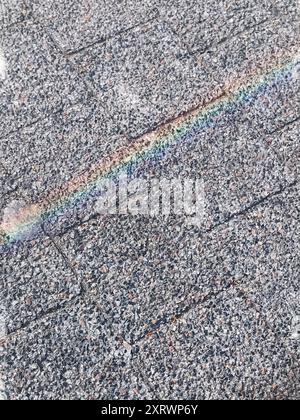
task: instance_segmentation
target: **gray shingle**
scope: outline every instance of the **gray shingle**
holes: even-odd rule
[[[299,67],[299,10],[295,0],[206,1],[164,0],[145,1],[88,1],[3,0],[0,11],[1,39],[7,61],[8,78],[0,83],[1,132],[0,137],[0,249],[3,268],[0,283],[0,399],[5,392],[9,399],[171,399],[299,399],[299,333],[294,329],[300,315],[299,266]],[[187,226],[185,217],[101,216],[96,214],[95,204],[99,196],[99,187],[91,182],[104,163],[118,163],[141,142],[140,134],[156,129],[146,140],[187,131],[174,147],[130,167],[130,177],[203,178],[206,192],[206,218],[203,227]],[[235,102],[209,120],[204,105],[225,98],[243,86],[243,100]],[[33,227],[24,229],[23,242],[7,247],[7,239],[19,238],[20,223],[8,227],[9,215],[27,215]],[[267,85],[260,77],[291,60],[295,62],[288,72],[281,72]],[[196,108],[205,116],[193,129],[189,125]],[[258,87],[253,94],[246,96],[248,82]],[[78,199],[70,201],[69,184]],[[185,115],[185,125],[179,125],[178,115]]]
[[[85,89],[84,85],[70,65],[55,48],[41,26],[35,25],[31,21],[5,29],[1,37],[2,45],[7,63],[7,79],[0,82],[1,103],[1,115],[2,123],[1,138],[10,132],[22,126],[28,125],[65,105],[69,105],[79,101],[85,96]]]
[[[30,18],[31,14],[30,0],[1,0],[0,7],[0,22],[1,26],[8,26],[17,24],[22,22],[25,20]]]
[[[208,103],[240,86],[249,83],[284,63],[287,57],[292,57],[297,54],[300,34],[298,20],[283,21],[279,18],[271,22],[267,22],[258,30],[249,30],[212,48],[204,54],[196,54],[192,57],[186,56],[184,46],[172,31],[164,24],[146,26],[121,37],[85,51],[73,57],[80,73],[84,76],[107,113],[107,117],[124,133],[130,137],[136,137],[144,131],[150,130],[159,124],[176,117],[183,112]],[[270,100],[278,101],[277,108],[283,120],[299,112],[299,78],[295,78],[292,83],[286,82],[285,87],[270,86]],[[266,129],[276,125],[268,115]]]
[[[157,16],[157,11],[150,0],[141,2],[137,0],[120,0],[113,2],[89,0],[84,2],[77,0],[70,2],[63,0],[34,0],[32,6],[34,15],[49,31],[54,39],[62,50],[67,53],[72,53],[95,43],[102,42],[120,33],[128,31],[137,26],[145,23],[153,19]]]
[[[9,337],[7,346],[6,391],[11,398],[135,398],[183,398],[290,398],[297,397],[297,370],[296,343],[287,344],[289,329],[294,302],[290,299],[297,290],[298,280],[299,215],[294,210],[300,193],[296,190],[272,200],[267,206],[256,209],[248,216],[241,217],[214,232],[209,244],[197,234],[188,232],[189,238],[178,231],[178,225],[159,226],[156,235],[154,222],[148,231],[146,226],[129,219],[120,227],[120,220],[112,219],[110,223],[93,223],[73,231],[61,240],[85,284],[85,288],[93,298],[85,302],[84,307],[76,305],[32,325],[19,335]],[[127,353],[131,347],[119,339],[114,346],[114,338],[131,330],[135,333],[150,331],[159,327],[159,331],[132,348],[132,359]],[[216,292],[233,283],[243,295],[235,292],[227,292],[205,302],[204,290]],[[193,309],[180,320],[164,328],[163,324],[193,304],[202,302],[198,309]],[[149,328],[140,330],[139,322],[146,319]],[[115,355],[115,345],[122,349]],[[112,361],[107,354],[115,356]],[[160,322],[154,317],[158,314]]]
[[[252,0],[245,2],[227,0],[217,1],[214,0],[205,2],[181,0],[157,2],[164,5],[161,9],[161,16],[168,21],[176,33],[180,36],[191,52],[203,53],[212,48],[238,36],[252,28],[256,31],[260,31],[260,26],[268,20],[271,21],[279,17],[285,20],[296,14],[297,8],[297,1],[278,0],[274,1],[264,0],[265,1]]]
[[[35,320],[47,313],[57,309],[68,301],[74,298],[80,291],[80,285],[76,277],[66,263],[64,259],[49,240],[46,240],[42,243],[31,243],[9,252],[2,252],[2,263],[4,267],[4,283],[1,279],[2,286],[2,290],[1,294],[7,309],[7,314],[6,325],[8,332],[14,331]]]
[[[297,118],[297,121],[293,122],[282,129],[274,133],[269,135],[267,139],[269,143],[277,153],[283,164],[285,168],[285,176],[290,180],[299,179],[300,171],[300,142],[299,138],[300,128],[299,121]]]
[[[125,139],[113,134],[114,128],[110,121],[105,118],[105,112],[91,99],[89,102],[72,106],[39,121],[12,134],[8,135],[0,141],[0,149],[1,157],[4,161],[11,180],[18,180],[17,184],[23,191],[29,202],[36,203],[42,201],[49,202],[55,196],[59,197],[61,191],[72,179],[79,178],[101,159],[105,159],[116,149],[125,143]]]
[[[166,24],[149,24],[111,40],[106,43],[92,47],[72,57],[81,75],[85,77],[106,113],[106,117],[118,128],[120,132],[132,137],[150,129],[159,123],[174,116],[190,107],[195,94],[192,90],[188,91],[189,81],[189,60],[179,58],[186,53],[178,40]]]
[[[116,389],[111,387],[111,396],[118,398],[156,399],[227,400],[274,400],[297,399],[299,394],[299,384],[297,378],[300,368],[297,353],[297,345],[276,334],[265,321],[261,314],[247,304],[243,295],[233,290],[220,294],[217,298],[200,305],[172,323],[148,337],[132,350],[133,354],[131,362],[128,366],[131,377],[129,390],[121,386]]]
[[[5,374],[6,392],[9,399],[96,399],[95,389],[88,386],[94,382],[105,388],[103,377],[109,366],[109,372],[113,370],[110,365],[113,359],[119,359],[123,364],[123,358],[127,352],[121,340],[110,330],[110,319],[105,309],[100,302],[95,307],[93,302],[86,300],[77,300],[72,306],[68,305],[63,309],[38,321],[33,323],[18,333],[9,336],[6,341],[5,362],[6,367]],[[84,387],[88,391],[83,394]]]
[[[171,319],[175,315],[200,302],[210,293],[215,293],[233,284],[247,286],[258,291],[256,273],[260,268],[263,285],[266,289],[272,287],[287,288],[286,277],[282,277],[280,268],[285,266],[285,252],[289,250],[296,264],[297,258],[297,235],[294,236],[294,246],[290,238],[280,234],[289,225],[298,229],[299,225],[295,216],[295,201],[288,197],[279,195],[271,200],[266,206],[260,206],[249,213],[235,218],[229,223],[216,228],[207,235],[200,234],[198,229],[187,228],[183,219],[174,217],[168,220],[152,219],[130,216],[116,217],[110,216],[86,223],[61,237],[61,245],[84,280],[86,290],[104,303],[108,311],[114,315],[119,329],[122,324],[123,334],[128,341],[135,340],[148,331]],[[277,266],[273,265],[264,267],[264,261],[268,259],[268,250],[272,247],[280,246],[281,253],[277,255]],[[297,287],[297,265],[290,268],[290,287]],[[291,196],[297,197],[297,189]],[[258,244],[262,244],[260,248],[256,248]],[[280,284],[276,285],[276,278]]]

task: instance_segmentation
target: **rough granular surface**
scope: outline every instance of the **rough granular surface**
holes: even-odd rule
[[[300,203],[300,6],[298,0],[199,1],[175,0],[136,1],[4,0],[0,1],[0,235],[1,267],[0,294],[0,399],[19,400],[96,399],[300,400]]]

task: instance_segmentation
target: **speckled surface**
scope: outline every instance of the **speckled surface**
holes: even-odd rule
[[[262,74],[271,62],[280,62],[283,56],[296,53],[300,39],[299,24],[295,16],[290,21],[278,16],[274,21],[267,21],[258,29],[249,29],[234,37],[227,38],[221,46],[217,45],[202,54],[189,55],[184,44],[178,35],[174,33],[167,23],[151,24],[144,25],[128,33],[89,48],[71,57],[74,65],[97,97],[118,129],[130,137],[135,137],[155,127],[159,122],[171,119],[194,107],[208,103],[226,92],[239,80],[250,78],[257,74]],[[283,98],[290,101],[295,113],[299,112],[299,85],[293,82],[284,86],[288,91]],[[281,87],[276,86],[272,88],[269,96],[272,106],[274,102],[282,113],[286,112],[286,104],[282,104]],[[267,116],[266,121],[272,127]],[[277,113],[273,108],[273,115]]]
[[[21,328],[36,319],[59,308],[79,294],[81,289],[79,280],[65,258],[50,240],[45,240],[44,242],[34,243],[27,243],[27,245],[2,256],[2,262],[4,266],[4,276],[5,300],[7,303],[7,321],[6,326],[9,333]],[[19,268],[16,274],[16,267]]]
[[[119,147],[126,143],[126,139],[113,133],[113,126],[105,117],[105,112],[93,99],[85,103],[74,105],[41,120],[28,127],[24,127],[16,132],[7,136],[1,142],[0,147],[1,155],[11,179],[15,179],[22,174],[19,184],[31,202],[37,202],[46,197],[47,201],[51,200],[51,194],[54,194],[54,190],[60,190],[72,178],[78,176],[86,171],[94,164],[109,155]]]
[[[49,114],[58,110],[65,106],[81,101],[86,93],[86,88],[84,83],[79,77],[68,61],[55,49],[44,27],[37,24],[30,20],[4,28],[1,34],[1,44],[7,64],[7,78],[0,83],[1,101],[1,115],[5,116],[2,120],[1,139],[10,132],[15,131],[20,127],[29,125],[38,120],[42,119]]]
[[[18,24],[30,18],[31,13],[30,0],[1,0],[0,7],[0,19],[1,27],[6,27]]]
[[[278,154],[279,158],[283,164],[285,169],[285,175],[286,179],[299,179],[300,172],[300,168],[299,164],[300,160],[300,145],[299,132],[300,122],[297,118],[297,121],[293,121],[282,129],[277,132],[272,134],[267,137],[267,140],[273,149]]]
[[[275,153],[265,140],[264,135],[260,134],[255,127],[254,121],[241,121],[238,113],[224,115],[211,127],[207,129],[196,131],[195,135],[189,136],[187,140],[169,149],[163,156],[146,163],[141,164],[133,175],[139,177],[144,176],[169,179],[173,177],[195,179],[200,179],[204,180],[205,200],[205,217],[201,226],[201,230],[208,230],[229,219],[232,215],[245,210],[255,203],[284,188],[291,180],[285,175],[284,166]],[[183,158],[185,164],[183,168],[181,163]],[[254,172],[256,177],[251,177]]]
[[[151,399],[300,400],[300,335],[298,321],[300,315],[299,134],[300,100],[299,51],[299,4],[295,0],[203,1],[170,0],[136,1],[3,0],[0,4],[0,117],[0,238],[1,260],[0,297],[0,399],[22,400],[49,399]],[[208,116],[207,105],[223,101],[228,105],[202,124],[196,124],[168,149],[131,167],[129,177],[203,178],[205,191],[205,218],[200,226],[187,226],[185,217],[172,215],[167,218],[126,215],[99,215],[95,209],[100,189],[91,182],[104,164],[121,162],[140,142],[144,133],[159,140],[162,132],[172,137],[185,126],[180,119],[184,116],[187,127],[196,111]],[[8,230],[10,216],[27,213],[34,216],[29,233],[11,247],[11,240],[18,235],[19,224]],[[269,84],[262,81],[266,74],[298,57],[289,71],[279,73]],[[241,87],[244,93],[232,105],[228,98]],[[260,87],[250,94],[248,83]],[[78,199],[68,201],[74,192]]]
[[[74,64],[102,105],[106,110],[106,114],[120,132],[129,136],[134,137],[155,126],[160,122],[176,116],[179,112],[189,108],[196,100],[196,91],[190,88],[190,74],[193,70],[193,59],[183,58],[186,52],[179,39],[164,22],[154,23],[143,25],[129,32],[118,36],[102,44],[98,44],[70,57]],[[180,110],[177,108],[180,102]]]
[[[203,53],[214,47],[226,42],[229,38],[233,38],[252,29],[259,31],[266,21],[271,21],[278,17],[290,19],[295,12],[297,1],[282,0],[268,1],[248,0],[243,2],[237,1],[223,0],[219,2],[211,1],[203,2],[183,0],[166,0],[163,2],[162,14],[165,20],[169,22],[173,29],[181,38],[188,48],[191,53]]]
[[[74,302],[73,309],[66,308],[12,336],[8,341],[11,357],[7,359],[8,386],[13,395],[16,391],[11,384],[16,384],[22,398],[28,398],[34,391],[36,398],[50,398],[55,387],[58,398],[117,398],[284,399],[299,398],[299,343],[292,340],[290,326],[293,315],[299,308],[299,240],[298,211],[295,206],[300,190],[294,187],[272,199],[267,205],[257,207],[244,217],[240,216],[214,233],[214,254],[210,255],[210,248],[204,244],[206,259],[199,262],[203,273],[206,268],[214,278],[215,289],[211,285],[209,293],[200,293],[205,281],[187,283],[188,271],[187,267],[177,269],[177,276],[171,275],[172,287],[158,288],[159,279],[169,278],[161,275],[156,278],[156,288],[151,289],[145,270],[133,292],[134,278],[130,273],[136,270],[123,242],[119,242],[123,250],[116,255],[116,246],[112,243],[109,257],[99,269],[89,261],[97,254],[95,242],[87,235],[88,227],[67,240],[68,247],[77,253],[77,270],[82,274],[86,269],[85,301]],[[189,261],[189,266],[194,268],[194,274],[201,280],[196,266],[201,243],[193,242],[190,235],[181,253],[180,261]],[[162,312],[168,310],[166,302],[172,302],[173,313],[161,318],[159,323],[153,322],[149,309],[159,306]],[[136,333],[143,316],[148,326],[138,338],[126,336],[127,321]],[[163,269],[166,275],[173,268],[157,261],[156,273]],[[176,294],[185,303],[181,306],[170,294],[181,284]],[[30,392],[24,385],[27,375],[33,375]],[[101,285],[107,294],[98,291],[99,281],[93,281],[93,275],[101,279]],[[131,320],[127,308],[137,315]],[[177,246],[184,243],[184,238],[177,238]],[[145,258],[152,252],[155,256],[155,250],[148,248]],[[119,278],[118,288],[112,282],[113,278]],[[133,241],[127,245],[134,254]],[[91,369],[88,373],[84,367],[86,362]],[[121,271],[116,277],[116,263]],[[291,234],[286,236],[287,225]],[[143,282],[148,293],[142,290]],[[16,372],[15,366],[20,366],[20,370]],[[158,259],[163,253],[157,252]],[[145,308],[141,314],[139,308]]]
[[[153,20],[157,17],[158,11],[150,0],[141,2],[137,0],[119,0],[115,2],[108,2],[104,0],[92,1],[84,1],[76,0],[71,3],[64,0],[34,0],[31,5],[34,17],[41,22],[45,22],[49,32],[60,49],[66,53],[75,53],[91,45],[102,42],[119,34],[130,32],[133,28]]]

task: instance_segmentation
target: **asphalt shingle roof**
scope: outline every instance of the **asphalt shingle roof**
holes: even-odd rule
[[[300,302],[299,279],[299,224],[300,8],[298,0],[189,1],[183,0],[125,1],[3,0],[0,9],[0,160],[1,284],[0,297],[0,399],[300,399],[299,329]],[[183,216],[155,217],[128,215],[98,215],[94,208],[99,196],[98,180],[127,170],[129,178],[203,179],[205,191],[205,217],[201,226],[188,226]]]

